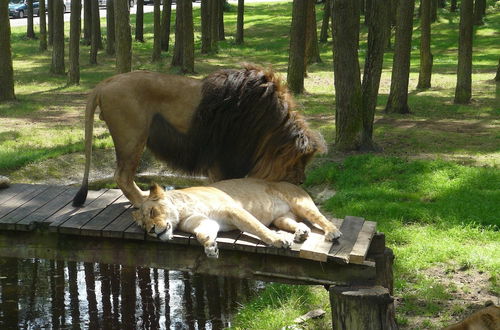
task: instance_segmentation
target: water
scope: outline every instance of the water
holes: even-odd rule
[[[43,328],[66,329],[220,329],[231,326],[231,316],[240,304],[262,287],[260,282],[204,275],[195,275],[183,272],[152,268],[90,263],[31,259],[0,258],[0,329],[36,329]]]

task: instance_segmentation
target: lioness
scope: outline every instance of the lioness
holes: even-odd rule
[[[298,218],[305,218],[321,227],[324,231],[326,240],[331,241],[341,236],[341,232],[329,221],[322,215],[310,197],[302,188],[286,182],[271,182],[258,179],[247,178],[221,181],[204,187],[195,187],[178,190],[165,191],[156,184],[152,186],[149,196],[138,210],[132,213],[138,224],[144,227],[150,235],[166,240],[173,239],[173,230],[177,228],[188,233],[195,234],[198,240],[204,247],[207,256],[217,258],[218,251],[215,239],[219,231],[228,231],[237,229],[256,235],[267,244],[277,247],[289,248],[291,244],[289,240],[266,227],[272,224],[282,230],[294,232],[294,240],[300,242],[305,240],[310,232],[310,228],[302,222],[297,222]]]
[[[100,107],[100,118],[106,122],[115,146],[117,164],[115,180],[125,195],[136,208],[147,194],[141,191],[134,182],[135,173],[145,146],[159,158],[173,168],[192,174],[208,176],[213,181],[249,176],[268,180],[301,183],[304,179],[305,166],[316,152],[325,152],[326,144],[320,134],[311,130],[301,116],[293,110],[293,101],[282,81],[272,72],[249,64],[239,70],[220,70],[201,80],[180,76],[143,71],[138,71],[116,75],[99,83],[89,95],[85,113],[85,169],[81,188],[73,200],[73,206],[82,206],[87,196],[93,133],[93,119],[96,108]]]
[[[486,304],[486,307],[474,313],[462,321],[453,325],[447,327],[442,330],[500,330],[500,307],[496,306],[491,302]]]

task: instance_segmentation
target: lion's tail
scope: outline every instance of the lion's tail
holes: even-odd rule
[[[96,109],[98,105],[98,94],[97,89],[94,89],[89,96],[87,102],[85,113],[85,164],[84,175],[81,186],[77,193],[73,199],[73,206],[80,207],[84,204],[87,197],[88,191],[88,183],[90,168],[92,152],[93,128],[94,114]]]

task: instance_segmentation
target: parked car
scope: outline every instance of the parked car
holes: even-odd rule
[[[28,6],[26,1],[24,0],[10,0],[9,3],[9,16],[16,18],[23,18],[27,16],[28,10]],[[33,15],[35,16],[39,16],[39,2],[37,1],[33,3]]]

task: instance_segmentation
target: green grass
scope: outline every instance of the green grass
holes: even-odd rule
[[[454,302],[457,292],[466,293],[466,287],[444,285],[441,279],[429,273],[436,266],[455,272],[477,271],[486,274],[484,285],[490,294],[499,296],[500,250],[500,189],[500,176],[498,168],[500,157],[500,85],[493,82],[500,50],[500,3],[489,0],[485,25],[475,28],[473,60],[473,102],[466,106],[453,104],[456,76],[459,13],[449,13],[447,8],[439,10],[439,20],[432,25],[432,50],[434,57],[432,88],[424,91],[416,90],[419,66],[419,26],[415,20],[412,48],[409,103],[412,113],[408,115],[387,114],[383,112],[389,90],[393,51],[386,52],[374,128],[374,139],[385,151],[380,154],[346,156],[332,152],[313,165],[308,173],[307,186],[325,185],[337,193],[322,205],[323,209],[338,217],[356,215],[377,222],[379,230],[385,232],[388,244],[395,252],[395,295],[398,300],[397,317],[401,326],[408,328],[437,328],[468,313],[468,307],[472,302]],[[115,59],[100,52],[97,66],[88,64],[89,47],[81,46],[81,85],[66,87],[66,77],[49,74],[50,52],[38,52],[38,40],[25,40],[25,28],[12,28],[12,39],[17,101],[0,104],[0,172],[7,174],[26,169],[24,178],[37,177],[37,173],[30,174],[29,168],[47,159],[83,150],[83,112],[86,93],[100,81],[114,74]],[[239,47],[233,43],[236,23],[235,8],[225,14],[226,41],[219,42],[219,52],[207,55],[200,54],[200,11],[195,9],[195,77],[202,77],[218,68],[235,67],[246,61],[270,66],[286,77],[289,41],[288,36],[291,19],[291,2],[246,4],[245,29],[245,44]],[[293,319],[315,308],[329,309],[327,292],[321,288],[272,284],[266,287],[256,299],[243,306],[235,317],[234,327],[238,329],[277,329],[291,324]],[[331,146],[335,135],[332,45],[330,40],[319,47],[323,62],[309,67],[305,85],[307,93],[296,98],[299,110],[307,116],[312,126],[320,130]],[[153,30],[152,14],[145,14],[144,43],[133,42],[133,68],[175,73],[178,69],[170,67],[171,52],[163,53],[161,63],[151,63]],[[112,148],[112,141],[104,125],[96,116],[95,143],[96,148]],[[359,60],[362,69],[366,52],[367,28],[361,24]],[[306,328],[316,329],[325,328],[331,318],[329,310],[325,319],[306,324]],[[321,18],[323,6],[317,5],[317,17]],[[102,32],[105,37],[105,20],[101,20]],[[132,15],[131,21],[134,28],[135,19]]]

